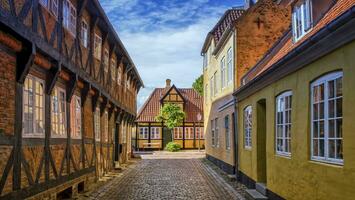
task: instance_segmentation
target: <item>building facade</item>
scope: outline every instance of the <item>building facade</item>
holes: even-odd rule
[[[45,199],[68,198],[89,188],[91,184],[120,163],[127,160],[131,151],[130,138],[136,114],[136,95],[143,84],[133,63],[100,5],[98,1],[70,0],[1,0],[0,6],[0,158],[0,199]]]
[[[204,128],[206,133],[206,150],[207,158],[213,162],[226,172],[230,174],[235,174],[237,162],[236,146],[235,127],[236,123],[235,106],[235,102],[232,93],[239,85],[238,79],[244,75],[248,69],[260,59],[289,26],[289,20],[286,20],[289,14],[289,7],[280,5],[271,0],[262,0],[257,2],[250,1],[245,11],[244,8],[234,8],[226,11],[220,20],[208,35],[202,50],[202,54],[204,57],[204,89],[205,93],[204,97],[205,123]]]
[[[137,150],[141,150],[164,149],[169,142],[174,142],[180,144],[183,149],[201,149],[205,148],[203,126],[203,109],[202,98],[193,88],[178,88],[174,85],[171,85],[171,80],[167,79],[165,88],[156,88],[139,111],[136,121],[137,125],[136,132],[132,141]],[[162,107],[166,103],[170,103],[179,105],[185,113],[185,118],[181,126],[177,127],[172,130],[167,129],[162,122],[156,122],[156,116],[158,116]]]
[[[287,4],[291,5],[292,26],[265,56],[241,78],[241,87],[234,92],[237,101],[238,117],[238,131],[239,180],[249,187],[267,196],[271,199],[350,199],[354,199],[353,188],[355,177],[354,123],[355,111],[352,105],[355,99],[353,87],[355,83],[352,77],[355,72],[354,58],[355,52],[355,1],[349,0],[328,1],[306,0],[293,1],[280,1],[281,4]]]

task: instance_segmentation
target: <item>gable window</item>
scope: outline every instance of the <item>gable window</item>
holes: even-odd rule
[[[64,0],[63,5],[63,25],[75,38],[76,32],[76,9],[74,5],[72,4],[70,0]]]
[[[81,100],[79,96],[74,95],[71,101],[71,131],[71,137],[76,139],[80,139],[81,137]]]
[[[334,163],[343,164],[343,112],[342,110],[343,94],[342,82],[343,72],[337,72],[326,75],[320,78],[310,85],[312,94],[311,103],[312,104],[311,111],[312,122],[311,133],[311,158],[314,160]]]
[[[65,90],[59,87],[55,87],[52,93],[52,102],[51,107],[52,113],[51,117],[52,125],[52,137],[67,137],[66,133],[66,95]]]
[[[311,29],[312,23],[312,13],[311,9],[312,5],[311,0],[304,0],[294,6],[293,8],[292,21],[293,31],[294,41],[298,41],[300,39]]]
[[[276,153],[279,155],[284,155],[289,156],[291,153],[291,121],[292,99],[292,93],[293,92],[289,91],[283,93],[276,98]]]
[[[228,114],[227,117],[226,115],[224,120],[225,134],[225,139],[226,149],[229,150],[230,150],[231,146],[230,141],[230,128],[229,124],[230,122]]]
[[[230,85],[228,84],[232,83],[233,79],[233,53],[232,48],[229,48],[228,52],[227,53],[227,84]]]
[[[183,131],[182,127],[175,127],[174,130],[174,139],[183,139]]]
[[[81,23],[81,41],[82,45],[86,48],[88,47],[88,30],[89,28],[87,23],[84,19]]]
[[[148,139],[148,133],[149,135],[148,131],[148,127],[140,127],[139,129],[140,139]]]
[[[158,127],[151,127],[151,139],[160,139],[160,128]]]
[[[98,58],[96,59],[101,60],[102,44],[102,38],[98,35],[95,33],[94,48],[94,54],[95,58]]]
[[[244,110],[244,144],[245,148],[246,148],[250,149],[252,146],[252,108],[251,106],[247,106]]]
[[[44,81],[28,74],[24,83],[23,96],[23,137],[44,137]]]
[[[192,127],[185,127],[185,139],[194,139],[194,128]]]
[[[226,70],[225,61],[225,57],[223,57],[220,62],[221,72],[221,84],[222,88],[225,88],[226,84],[226,72],[227,74]]]
[[[101,135],[100,124],[100,109],[97,107],[94,113],[94,127],[95,139],[96,141],[100,141],[101,136],[100,133]]]

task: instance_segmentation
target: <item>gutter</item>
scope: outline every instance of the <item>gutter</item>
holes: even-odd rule
[[[246,91],[263,79],[266,76],[271,74],[275,71],[283,66],[287,62],[294,58],[298,55],[302,53],[309,48],[318,43],[337,30],[355,17],[355,5],[327,25],[321,29],[311,37],[307,39],[297,47],[290,52],[280,60],[271,66],[270,68],[263,72],[258,76],[253,79],[245,85],[236,90],[232,95],[236,96]],[[304,62],[302,67],[309,63]],[[263,88],[267,86],[268,85],[263,85]],[[286,75],[283,76],[278,78],[280,79]],[[318,59],[318,57],[312,59]],[[346,39],[351,39],[350,37]],[[333,48],[338,48],[337,46]]]

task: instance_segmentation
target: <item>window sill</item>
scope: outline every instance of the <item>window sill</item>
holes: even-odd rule
[[[281,153],[276,153],[275,156],[281,158],[283,158],[291,160],[291,154]]]
[[[252,147],[248,147],[244,146],[244,150],[251,151],[252,151]]]
[[[343,161],[341,162],[334,161],[324,160],[313,158],[311,158],[310,162],[314,164],[322,165],[327,166],[334,167],[338,167],[342,168],[344,166],[344,162]]]

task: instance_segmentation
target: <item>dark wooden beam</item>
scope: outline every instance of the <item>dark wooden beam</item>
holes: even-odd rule
[[[19,22],[20,20],[23,24],[24,19],[26,18],[29,13],[30,10],[32,6],[35,2],[35,0],[27,0],[22,7],[22,8],[19,13],[18,16]]]
[[[67,99],[65,99],[69,102],[70,102],[77,86],[78,79],[78,75],[76,74],[72,74],[71,73],[70,78],[69,82],[66,85],[66,89],[67,97],[66,95]]]
[[[92,98],[92,108],[94,113],[95,111],[99,101],[99,96],[100,98],[101,94],[100,92],[96,92],[94,96]]]
[[[85,83],[84,86],[84,87],[81,91],[81,105],[83,108],[85,104],[88,96],[89,94],[90,89],[90,85],[89,83]]]
[[[81,0],[83,1],[78,1],[77,10],[78,16],[81,17],[83,13],[85,7],[86,7],[88,0]]]
[[[13,148],[14,150],[13,172],[13,182],[12,186],[13,190],[19,190],[21,187],[21,159],[22,139],[22,123],[15,123],[14,129],[15,131],[15,140]],[[15,122],[22,122],[23,120],[23,84],[18,82],[16,82],[15,105]]]
[[[61,62],[57,62],[55,67],[52,67],[49,71],[47,75],[46,86],[46,93],[50,95],[57,81],[62,68]]]
[[[19,52],[17,56],[16,69],[17,70],[16,74],[16,78],[18,82],[23,84],[28,73],[30,68],[33,64],[36,53],[36,48],[33,42],[23,49],[23,51]]]

